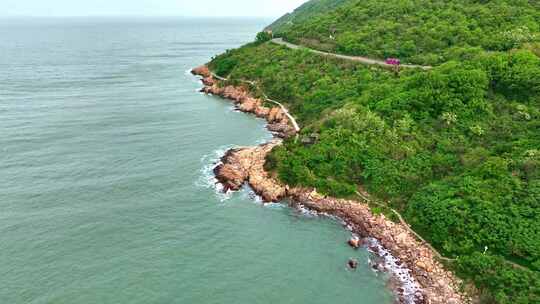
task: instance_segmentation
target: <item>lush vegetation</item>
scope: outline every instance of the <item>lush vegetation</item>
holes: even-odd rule
[[[479,297],[482,303],[509,303],[526,304],[539,303],[540,283],[538,272],[523,270],[516,270],[501,257],[478,253],[459,257],[455,267],[457,271],[461,276],[469,278],[475,281],[478,287],[482,288]]]
[[[251,88],[256,93],[260,89],[272,98],[285,102],[303,127],[301,138],[319,134],[314,144],[303,144],[302,140],[290,139],[268,157],[267,168],[275,171],[287,184],[317,187],[319,192],[340,197],[353,197],[358,189],[363,189],[402,212],[409,223],[447,257],[457,259],[453,266],[458,274],[474,283],[481,291],[484,303],[514,304],[540,303],[540,57],[531,43],[517,43],[500,48],[482,45],[483,37],[473,52],[462,52],[453,47],[425,48],[422,56],[431,53],[455,54],[443,58],[448,60],[429,71],[403,70],[399,73],[313,54],[304,50],[291,50],[266,42],[269,36],[261,34],[255,43],[217,56],[209,66],[219,74],[233,79],[249,79],[257,81],[258,86]],[[489,19],[485,12],[476,18],[476,25],[485,25],[496,19],[498,24],[486,32],[493,38],[514,26],[537,32],[539,5],[532,1],[512,1],[513,5],[508,12],[520,12],[509,24],[503,9]],[[493,12],[494,7],[499,9],[509,1],[452,1],[458,13],[463,3],[469,4],[467,10]],[[344,13],[345,9],[363,7],[356,1],[347,1],[346,6],[294,26],[290,31]],[[453,17],[447,13],[437,14],[431,22],[446,26]],[[400,4],[437,3],[442,1],[392,1]],[[365,39],[380,38],[392,45],[392,37],[383,34]],[[378,5],[373,1],[362,1],[367,11]],[[421,15],[422,6],[407,16]],[[421,34],[425,22],[415,29]],[[372,50],[382,50],[375,43]]]
[[[532,48],[539,49],[540,33],[540,5],[538,1],[520,0],[394,0],[387,1],[367,0],[328,1],[315,1],[297,14],[302,18],[287,18],[286,22],[278,22],[273,28],[276,34],[294,42],[315,48],[353,55],[361,55],[379,58],[398,57],[408,62],[422,64],[439,64],[449,60],[472,56],[482,50],[505,51],[527,44]],[[342,4],[335,8],[334,3]]]
[[[405,213],[407,221],[449,257],[461,256],[464,262],[481,268],[470,275],[480,286],[491,290],[496,303],[533,303],[539,300],[540,240],[540,58],[528,51],[483,54],[469,62],[449,62],[429,72],[403,71],[399,77],[392,72],[317,56],[305,51],[293,51],[269,44],[253,45],[217,57],[210,65],[214,70],[233,79],[256,79],[263,90],[273,98],[285,101],[304,127],[303,136],[316,132],[321,136],[317,143],[306,146],[292,139],[272,154],[268,162],[271,169],[276,170],[282,180],[292,185],[315,186],[319,191],[336,196],[352,196],[359,187],[363,187]],[[520,264],[525,268],[491,266],[500,258]],[[487,262],[468,258],[484,252],[487,246]],[[484,269],[483,264],[496,270]],[[483,282],[499,282],[490,285]]]
[[[255,43],[257,44],[261,44],[265,42],[269,41],[272,39],[272,35],[268,32],[266,31],[262,31],[264,32],[259,32],[256,36]]]
[[[347,2],[349,0],[313,0],[305,3],[296,9],[291,13],[286,14],[271,24],[267,29],[277,32],[277,33],[282,32],[293,25],[294,23],[306,21],[313,17],[314,15],[318,15],[322,13],[330,11]]]

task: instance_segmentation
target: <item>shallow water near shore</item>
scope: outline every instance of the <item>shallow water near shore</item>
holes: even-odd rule
[[[150,19],[75,18],[71,19],[0,19],[0,69],[0,274],[0,303],[321,303],[385,304],[394,302],[385,277],[369,267],[367,250],[353,251],[345,243],[350,235],[338,221],[296,211],[278,204],[263,206],[248,190],[228,195],[216,193],[211,173],[212,166],[229,147],[258,144],[270,138],[263,121],[233,110],[230,102],[198,93],[201,83],[186,71],[209,60],[214,55],[247,42],[271,20],[255,19],[186,19],[172,18]],[[345,267],[350,257],[359,258],[360,268],[353,272]]]

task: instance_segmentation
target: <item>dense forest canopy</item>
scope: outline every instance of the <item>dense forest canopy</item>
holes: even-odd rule
[[[275,171],[283,182],[293,185],[316,187],[320,192],[339,197],[354,197],[357,190],[364,190],[402,212],[409,224],[447,257],[457,259],[450,266],[462,277],[476,285],[484,303],[515,304],[540,303],[540,60],[537,43],[540,9],[537,1],[426,1],[345,1],[335,9],[314,12],[298,21],[292,17],[281,33],[288,39],[317,46],[330,46],[338,51],[377,56],[398,55],[417,62],[438,64],[430,71],[404,69],[397,72],[314,54],[306,50],[292,50],[270,43],[267,35],[259,34],[256,42],[218,56],[209,65],[219,75],[229,77],[234,85],[238,79],[254,79],[260,86],[251,88],[255,94],[265,94],[286,104],[302,125],[301,138],[317,133],[318,141],[308,145],[292,139],[273,151],[267,161],[267,169]],[[392,53],[408,41],[413,51],[409,53]],[[331,28],[335,29],[335,41],[326,39]],[[345,49],[353,44],[357,49]]]
[[[481,50],[504,51],[525,45],[537,51],[540,51],[540,13],[538,1],[524,0],[399,0],[382,1],[374,0],[322,1],[310,1],[295,14],[301,17],[287,16],[281,21],[271,27],[277,34],[292,42],[323,50],[353,55],[359,55],[377,58],[399,57],[405,62],[435,65],[454,59],[469,58]],[[335,1],[342,5],[334,6]]]

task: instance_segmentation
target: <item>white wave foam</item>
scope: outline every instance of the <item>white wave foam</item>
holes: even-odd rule
[[[189,69],[184,72],[184,76],[188,77],[193,83],[195,83],[200,84],[202,79],[203,79],[202,77],[198,75],[194,75],[191,73],[191,69]]]
[[[264,203],[262,197],[256,194],[248,185],[244,185],[242,189],[239,192],[241,196],[243,199],[251,201],[256,204],[261,205]]]
[[[184,75],[186,76],[190,76],[190,78],[197,79],[199,80],[203,78],[199,75],[195,75],[191,73],[192,69],[187,69],[186,71],[185,69]]]
[[[298,205],[296,209],[303,215],[307,217],[322,217],[330,219],[335,221],[341,224],[347,228],[348,230],[352,231],[352,227],[348,227],[345,221],[343,221],[340,217],[326,213],[322,212],[318,212],[310,209],[300,204],[301,205]]]
[[[412,277],[410,270],[403,266],[399,259],[395,257],[385,248],[381,245],[379,241],[373,238],[368,238],[367,241],[368,246],[367,247],[369,251],[381,258],[383,270],[390,274],[395,279],[399,282],[399,286],[403,291],[400,295],[406,304],[414,304],[418,298],[418,296],[422,294],[419,283]]]
[[[286,207],[288,206],[283,203],[267,203],[263,206],[269,209],[279,209],[288,208]]]
[[[224,202],[230,199],[233,193],[231,191],[225,192],[222,184],[218,182],[215,176],[214,171],[215,167],[221,164],[221,159],[225,154],[229,150],[235,146],[230,145],[221,147],[209,154],[202,157],[200,161],[202,165],[201,169],[199,170],[200,174],[199,179],[194,183],[197,187],[209,189],[214,189],[216,196],[220,202]]]
[[[256,194],[254,190],[248,185],[246,184],[239,192],[242,198],[248,200],[252,201],[254,204],[270,209],[280,209],[287,208],[287,205],[283,203],[279,202],[273,203],[266,203],[260,195]]]

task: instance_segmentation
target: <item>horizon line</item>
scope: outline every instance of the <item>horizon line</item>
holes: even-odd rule
[[[281,16],[274,16],[252,15],[249,16],[245,15],[239,15],[235,16],[231,15],[216,16],[212,15],[161,15],[127,14],[94,14],[90,15],[0,15],[0,19],[5,18],[72,18],[95,17],[101,18],[114,17],[133,17],[150,18],[154,17],[173,18],[269,18],[278,18]]]

